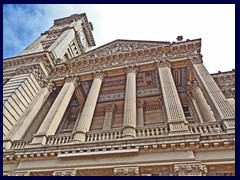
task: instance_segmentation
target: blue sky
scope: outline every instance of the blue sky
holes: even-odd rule
[[[3,7],[3,54],[4,58],[12,57],[17,55],[44,32],[52,26],[54,19],[65,17],[77,13],[86,13],[89,21],[93,23],[94,29],[93,33],[97,47],[117,39],[147,40],[166,41],[176,41],[177,35],[183,35],[184,40],[202,38],[202,48],[203,60],[210,73],[214,73],[218,71],[228,71],[235,67],[235,6],[227,4],[217,5],[164,5],[160,4],[148,5],[131,4],[125,5],[99,5],[75,4],[53,5],[33,4],[29,5],[5,4]]]

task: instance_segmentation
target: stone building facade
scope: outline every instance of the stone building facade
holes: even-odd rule
[[[12,58],[4,59],[3,90],[3,175],[8,176],[134,176],[155,175],[194,176],[219,175],[235,175],[235,71],[221,72],[210,74],[204,65],[201,53],[201,39],[172,42],[154,41],[116,40],[97,48],[93,49],[95,42],[92,34],[93,26],[88,20],[85,14],[75,14],[68,17],[55,20],[54,25],[17,56]]]

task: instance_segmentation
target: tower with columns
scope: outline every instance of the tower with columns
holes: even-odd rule
[[[221,72],[210,74],[204,65],[201,53],[201,39],[174,42],[129,40],[116,40],[94,49],[95,43],[92,33],[93,26],[88,20],[86,14],[75,14],[68,17],[55,20],[54,25],[18,55],[4,60],[3,89],[3,175],[8,176],[140,176],[146,175],[189,176],[235,175],[235,71]]]

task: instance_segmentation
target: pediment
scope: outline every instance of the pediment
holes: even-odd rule
[[[158,41],[147,41],[129,40],[116,40],[109,43],[92,50],[78,57],[73,59],[73,61],[78,60],[76,61],[82,60],[96,58],[113,55],[124,53],[132,51],[142,50],[150,48],[159,46],[168,45],[170,44],[170,42]]]

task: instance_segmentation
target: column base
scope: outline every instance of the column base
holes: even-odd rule
[[[12,141],[10,140],[3,140],[3,150],[7,150],[11,149],[12,145]]]
[[[85,142],[86,140],[86,133],[82,132],[75,132],[73,138],[73,140],[72,141],[77,143],[78,142]]]
[[[136,131],[134,127],[124,127],[123,130],[123,138],[132,138],[136,137]]]
[[[169,134],[176,134],[189,133],[188,127],[186,123],[184,122],[170,122],[172,123],[167,123],[169,124],[169,128],[170,130]]]
[[[26,146],[27,147],[36,147],[45,145],[47,141],[47,139],[46,135],[35,135],[31,143]]]

